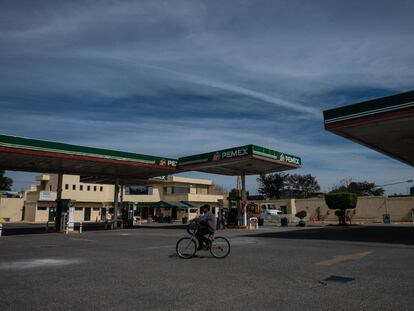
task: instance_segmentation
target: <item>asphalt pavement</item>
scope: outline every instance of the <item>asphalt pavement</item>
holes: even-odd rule
[[[175,242],[186,234],[185,230],[174,227],[161,227],[104,231],[90,231],[79,234],[66,235],[57,233],[12,235],[0,237],[0,310],[410,310],[414,304],[414,226],[385,226],[324,227],[266,227],[256,231],[224,230],[216,232],[230,239],[232,250],[226,259],[215,259],[206,251],[199,252],[197,257],[186,260],[178,258],[175,253]]]

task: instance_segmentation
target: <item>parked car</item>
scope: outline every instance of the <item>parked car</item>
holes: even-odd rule
[[[266,216],[276,216],[280,214],[282,214],[282,210],[278,209],[276,205],[271,203],[261,203],[260,206],[261,210],[261,214],[263,214]]]

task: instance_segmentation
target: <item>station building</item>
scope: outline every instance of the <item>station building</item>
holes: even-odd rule
[[[228,195],[214,185],[211,180],[188,178],[176,176],[168,176],[165,180],[159,181],[142,186],[123,186],[119,198],[122,205],[133,204],[140,208],[143,219],[157,215],[168,216],[180,221],[184,217],[191,219],[197,216],[200,205],[209,204],[212,208],[213,213],[218,214],[219,200],[224,200]],[[75,222],[101,222],[110,219],[113,212],[114,190],[114,185],[81,182],[79,175],[63,175],[62,192],[62,199],[69,199],[75,201]],[[29,222],[40,222],[53,221],[57,194],[58,176],[54,174],[42,174],[36,178],[39,184],[31,186],[26,192],[22,220]]]

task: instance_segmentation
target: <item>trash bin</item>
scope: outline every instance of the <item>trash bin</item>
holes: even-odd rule
[[[281,223],[281,226],[288,226],[288,219],[285,217],[284,217],[280,219]]]
[[[264,218],[258,218],[258,224],[259,226],[263,226],[264,224]]]
[[[383,223],[385,224],[389,224],[391,223],[390,214],[383,214]]]

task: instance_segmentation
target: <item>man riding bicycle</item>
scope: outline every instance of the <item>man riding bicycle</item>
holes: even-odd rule
[[[200,207],[200,212],[203,214],[194,220],[199,226],[196,235],[197,238],[199,243],[198,248],[199,251],[203,248],[203,244],[208,241],[206,235],[214,234],[214,233],[216,229],[216,218],[210,211],[210,205],[206,204]]]

